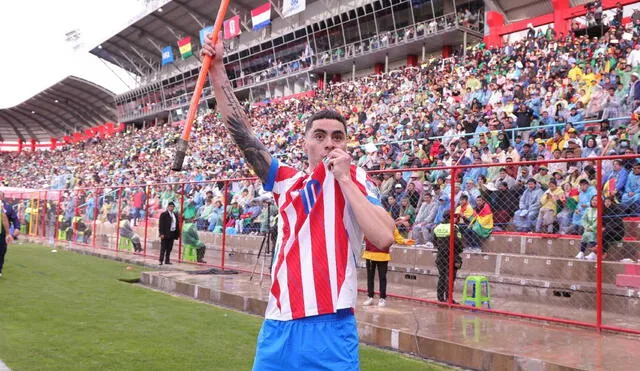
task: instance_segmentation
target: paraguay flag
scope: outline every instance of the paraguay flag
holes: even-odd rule
[[[255,9],[251,10],[253,30],[255,31],[265,27],[270,24],[271,9],[271,5],[269,2]]]

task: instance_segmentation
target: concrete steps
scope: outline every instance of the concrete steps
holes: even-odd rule
[[[549,257],[559,257],[570,258],[575,256],[579,252],[580,242],[580,236],[552,236],[546,237],[536,235],[532,235],[513,233],[493,233],[482,246],[483,252],[489,252],[515,254]],[[627,258],[637,260],[640,250],[640,240],[636,240],[632,237],[628,237],[623,241],[617,243],[610,248],[607,260],[617,261]]]
[[[485,275],[490,280],[494,297],[531,303],[552,303],[566,309],[570,307],[592,309],[595,305],[596,262],[573,259],[579,248],[579,238],[499,233],[495,233],[485,242],[481,253],[462,253],[463,264],[457,284],[460,289],[465,276],[473,274]],[[412,246],[393,246],[391,250],[392,258],[389,268],[388,282],[403,287],[402,292],[415,292],[419,290],[435,290],[438,272],[435,263],[436,252],[432,249]],[[640,265],[606,260],[603,264],[603,292],[607,307],[616,312],[633,311],[640,312],[640,291],[635,285],[635,278],[626,277],[630,266]],[[255,263],[263,236],[241,235],[228,235],[225,261],[230,265],[251,270]],[[216,265],[221,253],[222,235],[201,231],[200,236],[207,246],[205,260]],[[102,246],[115,246],[115,228],[106,222],[98,228],[97,243]],[[160,247],[156,228],[147,228],[147,253],[157,255]],[[637,254],[639,241],[625,241],[619,245],[628,255]],[[366,272],[360,268],[361,288],[366,287]],[[639,222],[625,222],[626,228],[635,229]],[[137,233],[144,234],[144,227],[139,225]],[[177,243],[174,247],[174,254],[177,254]]]
[[[564,280],[544,280],[532,278],[524,278],[518,275],[499,274],[467,270],[463,269],[459,272],[456,284],[456,292],[460,293],[466,276],[473,274],[480,274],[485,276],[491,281],[492,297],[511,301],[517,301],[523,303],[542,304],[558,308],[559,314],[569,308],[591,311],[595,310],[595,297],[596,287],[595,282]],[[424,298],[434,297],[438,274],[438,270],[434,265],[428,266],[417,266],[413,264],[403,264],[393,260],[389,266],[387,277],[388,285],[395,288],[387,291],[396,294]],[[627,313],[640,313],[640,291],[617,287],[613,284],[604,284],[603,289],[603,302],[609,312],[622,314]],[[258,253],[241,249],[230,249],[225,258],[227,264],[251,270],[255,265]],[[363,263],[358,271],[360,289],[366,289],[366,272]],[[412,252],[418,255],[434,255],[432,251],[408,251],[407,256]],[[213,249],[207,253],[216,256],[221,251]],[[471,261],[484,261],[484,257],[479,260],[471,258]],[[258,274],[261,268],[258,264]]]

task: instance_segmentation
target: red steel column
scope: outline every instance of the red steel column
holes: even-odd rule
[[[226,225],[227,221],[228,189],[229,181],[225,181],[224,188],[223,216],[222,235],[222,242],[221,265],[221,269],[224,270],[225,268],[224,264],[225,262],[225,258],[226,236]]]
[[[569,0],[552,0],[553,14],[554,24],[554,28],[557,37],[564,35],[566,36],[569,31],[569,20],[566,18],[570,17],[570,4]]]
[[[596,286],[596,329],[600,332],[602,328],[602,277],[603,269],[602,265],[603,241],[603,210],[602,187],[601,188],[602,180],[602,160],[598,160],[596,163],[596,184],[598,185],[597,192],[597,236],[596,240],[597,246]]]
[[[181,227],[182,229],[183,223],[180,221],[183,221],[184,211],[184,202],[185,184],[183,183],[182,182],[181,189],[180,213],[180,214],[177,219],[177,224],[178,224],[177,228],[180,232],[179,236],[178,255],[178,261],[182,263],[182,232]]]
[[[448,292],[448,304],[450,307],[453,303],[454,272],[454,260],[456,230],[455,225],[455,184],[457,177],[457,170],[454,168],[451,173],[451,183],[450,206],[450,228],[449,251],[449,276],[447,292]]]
[[[502,46],[502,39],[501,32],[505,22],[504,16],[500,13],[496,11],[486,11],[486,22],[489,29],[489,33],[484,37],[484,41],[487,49],[489,49]]]
[[[448,58],[451,56],[452,52],[452,46],[450,45],[444,45],[442,48],[441,54],[442,58]]]
[[[145,223],[144,236],[144,240],[143,255],[146,256],[147,248],[148,229],[149,219],[149,199],[150,201],[149,191],[150,187],[148,185],[146,188],[146,193],[145,214]]]

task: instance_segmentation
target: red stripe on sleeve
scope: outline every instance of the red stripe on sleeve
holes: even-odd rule
[[[293,168],[284,165],[280,165],[276,174],[275,181],[277,182],[288,179],[294,176],[299,172]]]

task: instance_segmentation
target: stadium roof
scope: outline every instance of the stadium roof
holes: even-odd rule
[[[166,46],[176,47],[179,39],[190,35],[194,46],[199,45],[199,31],[206,26],[212,24],[220,4],[220,0],[172,0],[137,21],[111,37],[92,49],[91,53],[124,69],[138,76],[148,76],[159,71],[161,64],[161,49]],[[552,0],[486,0],[487,7],[501,12],[505,15],[507,23],[535,17],[553,12]],[[233,0],[227,14],[241,14],[241,21],[250,17],[250,10],[264,4],[266,0]],[[570,6],[576,6],[584,4],[591,0],[570,0]],[[278,18],[278,11],[272,6],[272,19]],[[308,0],[307,5],[315,1]]]
[[[86,128],[98,126],[110,121],[115,122],[116,118],[114,93],[98,85],[74,76],[69,76],[16,106],[0,110],[0,141],[8,142],[21,140],[25,142],[34,139],[40,142],[49,141],[51,137],[58,137],[82,130]]]
[[[212,25],[220,5],[220,0],[173,0],[161,7],[162,11],[156,10],[126,28],[94,48],[90,52],[95,55],[139,76],[145,76],[158,70],[161,62],[161,49],[166,46],[177,47],[177,41],[184,37],[191,36],[193,45],[199,45],[199,31],[207,25]],[[233,0],[227,14],[240,13],[248,16],[252,9],[264,4],[266,0]],[[275,11],[272,15],[273,20],[277,14]]]

